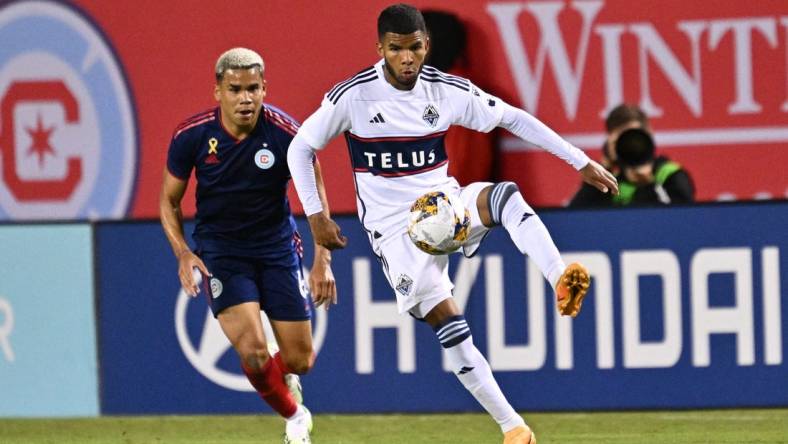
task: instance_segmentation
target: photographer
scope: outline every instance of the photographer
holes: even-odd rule
[[[620,171],[618,177],[620,189],[619,195],[610,197],[611,204],[615,206],[640,205],[662,205],[693,202],[695,191],[690,175],[677,163],[663,156],[655,157],[655,144],[650,134],[642,128],[633,128],[623,131],[618,137],[615,144],[615,151]]]

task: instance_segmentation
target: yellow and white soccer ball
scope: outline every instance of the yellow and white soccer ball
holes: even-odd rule
[[[417,247],[427,253],[434,255],[450,254],[460,248],[468,238],[470,227],[470,213],[458,196],[440,191],[435,191],[424,194],[411,205],[408,226],[408,233],[410,238]]]

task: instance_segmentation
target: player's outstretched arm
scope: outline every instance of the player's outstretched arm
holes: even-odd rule
[[[602,191],[618,194],[618,186],[615,177],[596,162],[591,159],[581,150],[562,138],[550,128],[533,116],[518,108],[502,103],[503,111],[500,126],[507,129],[524,140],[546,150],[567,162],[580,172],[584,180]]]
[[[345,247],[347,239],[341,235],[339,227],[328,215],[323,212],[323,206],[318,192],[313,161],[314,149],[304,139],[299,132],[288,147],[288,165],[299,198],[301,202],[308,220],[314,241],[319,245],[330,250]]]
[[[614,195],[618,195],[618,184],[616,178],[606,169],[601,165],[593,160],[589,159],[589,163],[584,167],[579,169],[584,181],[595,187],[604,193],[610,192]]]
[[[332,304],[337,304],[337,294],[336,283],[331,266],[331,251],[315,242],[314,246],[315,250],[314,260],[310,275],[309,282],[314,304],[317,307],[324,305],[327,311]],[[322,213],[330,218],[330,213],[325,190],[324,182],[322,176],[322,170],[319,161],[315,159],[314,165],[316,185],[323,208]]]
[[[197,268],[205,276],[211,276],[201,259],[190,250],[184,236],[182,220],[181,202],[187,186],[187,181],[176,178],[165,167],[163,182],[159,200],[160,220],[167,238],[178,261],[178,274],[183,289],[192,296],[196,296],[199,292],[199,288],[194,278],[193,268]]]

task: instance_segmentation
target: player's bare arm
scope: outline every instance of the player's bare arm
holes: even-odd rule
[[[588,164],[580,170],[583,180],[603,192],[610,192],[614,195],[618,195],[619,192],[616,177],[601,165],[593,160],[589,160]]]
[[[317,244],[329,250],[344,248],[347,243],[347,238],[341,234],[340,228],[332,219],[321,212],[308,216],[308,220],[313,237]]]
[[[182,286],[189,295],[196,296],[199,292],[199,288],[194,279],[193,272],[194,267],[198,268],[205,277],[211,275],[201,259],[191,251],[185,239],[183,231],[181,204],[188,182],[177,178],[165,169],[162,187],[159,200],[160,220],[166,235],[178,262],[178,274]]]
[[[302,137],[300,130],[291,143],[288,152],[288,164],[295,188],[303,205],[314,241],[318,245],[329,250],[345,247],[347,240],[345,236],[341,235],[340,228],[330,217],[325,209],[325,188],[322,194],[319,193],[315,171],[314,154],[316,150]]]
[[[310,273],[309,282],[314,304],[317,307],[324,305],[327,311],[332,304],[337,304],[337,292],[335,279],[331,267],[331,251],[315,242],[315,253],[313,265]],[[321,213],[330,218],[330,214],[321,168],[319,162],[315,159],[314,166],[316,183],[318,192],[323,208]]]

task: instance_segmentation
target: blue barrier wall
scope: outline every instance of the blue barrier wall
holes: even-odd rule
[[[786,266],[788,203],[770,203],[616,211],[552,211],[541,215],[567,260],[582,259],[594,276],[594,283],[581,315],[575,320],[556,317],[552,293],[537,270],[514,249],[504,230],[494,230],[474,259],[453,256],[451,274],[456,279],[455,298],[464,309],[478,347],[489,359],[500,385],[516,408],[534,410],[788,406],[785,354],[788,331]],[[158,224],[107,224],[97,226],[98,289],[101,296],[99,323],[103,413],[249,412],[269,411],[244,381],[235,357],[200,297],[192,299],[179,292],[176,264]],[[314,326],[319,355],[314,371],[303,379],[308,405],[317,412],[475,411],[480,409],[452,375],[443,369],[441,351],[430,328],[408,316],[397,316],[393,296],[355,217],[338,220],[349,240],[348,249],[334,253],[333,265],[340,293],[339,304],[326,313],[320,310]],[[309,232],[301,221],[302,235]]]
[[[0,416],[96,416],[99,412],[93,283],[93,267],[91,245],[91,228],[87,225],[35,225],[31,226],[0,226]]]

